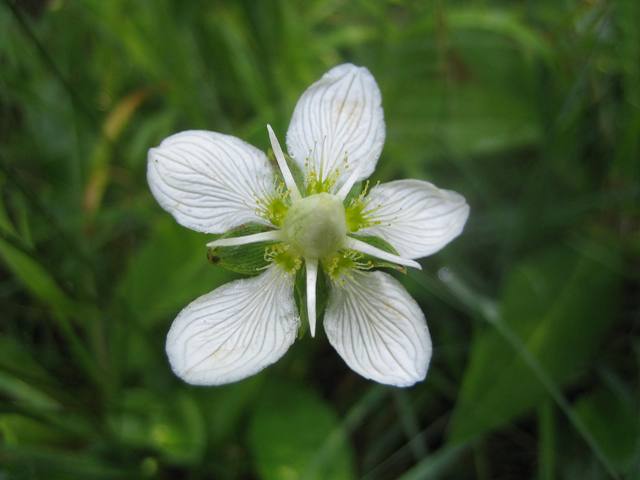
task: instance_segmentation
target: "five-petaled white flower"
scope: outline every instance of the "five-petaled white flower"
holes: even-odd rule
[[[263,224],[264,231],[238,237],[223,237],[209,243],[209,247],[225,247],[264,242],[266,267],[255,277],[233,281],[193,301],[175,319],[168,334],[166,348],[170,364],[177,375],[190,384],[216,385],[237,381],[257,373],[283,356],[296,337],[301,322],[293,293],[296,272],[306,275],[306,299],[310,333],[315,335],[317,274],[322,267],[329,290],[323,324],[329,341],[352,370],[369,379],[396,386],[409,386],[425,378],[433,349],[425,318],[419,306],[397,280],[387,273],[372,271],[377,259],[403,266],[421,268],[414,260],[434,253],[460,234],[470,211],[463,197],[453,191],[442,190],[423,180],[402,180],[379,184],[347,199],[353,185],[372,174],[383,147],[385,132],[381,95],[375,80],[366,68],[345,64],[335,67],[307,89],[297,103],[285,138],[291,159],[305,176],[297,185],[272,128],[266,126],[281,177],[263,152],[233,136],[207,131],[185,131],[166,138],[158,148],[150,149],[148,157],[148,181],[154,197],[180,224],[200,232],[220,234],[245,224]],[[372,245],[371,236],[383,240],[397,252]]]

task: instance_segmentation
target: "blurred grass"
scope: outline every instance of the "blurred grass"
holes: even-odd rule
[[[195,1],[3,0],[0,13],[0,478],[75,478],[398,478],[559,479],[640,478],[640,197],[640,4],[636,0],[500,1]],[[473,210],[465,233],[445,250],[423,262],[425,270],[402,279],[426,313],[434,342],[434,359],[426,382],[403,392],[366,382],[348,370],[323,337],[298,341],[283,360],[255,378],[225,388],[188,388],[172,375],[164,357],[164,337],[175,313],[191,299],[229,280],[230,275],[206,262],[205,236],[186,231],[171,221],[152,199],[145,181],[146,151],[171,133],[193,127],[232,133],[266,150],[265,123],[284,133],[297,96],[320,74],[343,60],[368,66],[382,88],[388,139],[374,179],[422,178],[465,194]]]

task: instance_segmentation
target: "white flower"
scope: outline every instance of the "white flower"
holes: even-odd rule
[[[168,334],[166,348],[173,371],[189,384],[216,385],[237,381],[258,372],[279,359],[296,339],[300,321],[294,297],[294,282],[297,271],[305,273],[307,309],[311,334],[315,335],[316,311],[316,282],[320,266],[330,287],[323,324],[329,341],[352,370],[369,379],[396,386],[409,386],[425,378],[431,356],[431,340],[423,312],[399,282],[387,273],[372,270],[372,258],[420,269],[415,259],[435,253],[461,232],[470,211],[463,196],[420,180],[403,180],[380,184],[346,201],[353,184],[367,178],[374,170],[386,137],[380,91],[368,69],[345,63],[334,68],[307,89],[297,103],[286,137],[289,155],[304,175],[304,184],[297,185],[272,128],[267,128],[282,179],[262,151],[232,136],[206,131],[187,131],[170,136],[157,147],[148,151],[148,181],[154,197],[180,224],[197,231],[218,235],[247,223],[264,225],[266,231],[241,237],[222,238],[209,243],[210,247],[225,247],[264,242],[268,266],[256,277],[233,281],[195,300],[178,314]],[[361,236],[381,238],[394,248],[397,255],[372,245],[372,241]]]

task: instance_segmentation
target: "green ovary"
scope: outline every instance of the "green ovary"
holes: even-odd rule
[[[345,211],[342,201],[334,195],[326,193],[320,193],[297,200],[290,207],[282,224],[283,240],[290,245],[303,257],[321,259],[333,254],[342,247],[346,237],[347,229],[345,217]]]

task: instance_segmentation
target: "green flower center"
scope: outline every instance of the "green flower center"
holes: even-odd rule
[[[342,202],[337,196],[327,193],[318,193],[293,202],[289,208],[282,226],[283,240],[292,246],[300,255],[306,258],[323,258],[335,253],[343,244],[346,238],[347,228],[345,214],[345,209]]]

